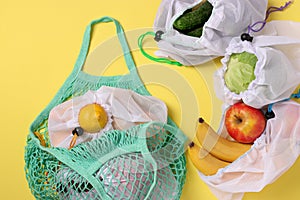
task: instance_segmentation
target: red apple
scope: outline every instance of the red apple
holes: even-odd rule
[[[233,105],[226,111],[225,120],[225,126],[229,135],[234,139],[239,142],[244,143],[253,143],[263,132],[265,128],[266,124],[266,120],[264,115],[261,110],[249,106],[242,102],[240,102]]]

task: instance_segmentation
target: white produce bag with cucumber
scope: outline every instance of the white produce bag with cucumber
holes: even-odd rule
[[[239,36],[246,31],[248,26],[258,21],[264,20],[268,1],[266,0],[249,0],[245,1],[235,0],[163,0],[158,10],[154,24],[154,31],[162,33],[157,39],[159,50],[155,53],[160,57],[165,57],[173,59],[185,65],[195,65],[204,63],[220,56],[224,56],[226,48],[233,37]]]

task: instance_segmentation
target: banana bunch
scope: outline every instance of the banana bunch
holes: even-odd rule
[[[201,146],[196,145],[194,142],[191,142],[188,147],[188,154],[190,158],[195,167],[205,175],[214,175],[220,169],[225,167],[242,155],[246,152],[251,148],[251,144],[244,144],[233,141],[228,140],[222,137],[215,132],[210,126],[210,125],[205,122],[203,118],[199,118],[199,122],[197,128],[196,137]]]
[[[197,145],[193,142],[192,141],[189,145],[188,149],[188,153],[194,166],[205,175],[214,175],[218,170],[218,169],[226,167],[230,163],[219,159],[214,156],[211,154],[206,150],[204,148]]]

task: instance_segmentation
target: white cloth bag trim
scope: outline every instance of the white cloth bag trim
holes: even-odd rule
[[[231,105],[241,100],[248,105],[256,108],[260,108],[271,103],[277,102],[290,97],[290,96],[300,83],[300,38],[294,38],[286,36],[275,35],[279,33],[274,30],[281,28],[279,27],[282,25],[286,26],[285,22],[279,21],[274,21],[267,24],[265,28],[269,35],[262,35],[254,36],[253,42],[241,41],[240,38],[233,38],[226,51],[225,57],[221,61],[223,65],[219,70],[217,70],[214,77],[215,91],[218,97],[226,103]],[[227,69],[227,64],[231,54],[234,53],[240,53],[244,51],[255,54],[258,59],[254,72],[256,78],[249,85],[247,90],[238,94],[230,91],[227,87],[224,81],[224,75]],[[290,31],[297,31],[300,35],[300,23],[288,23],[294,26],[289,28]]]
[[[156,52],[156,56],[173,58],[185,65],[194,65],[201,64],[220,56],[223,56],[226,48],[233,37],[239,36],[244,32],[246,32],[248,26],[258,21],[264,20],[268,1],[264,0],[259,1],[255,0],[239,1],[241,0],[208,0],[214,7],[210,18],[204,25],[202,37],[198,38],[189,36],[180,33],[173,28],[174,21],[186,10],[196,5],[202,1],[200,0],[163,0],[158,10],[154,24],[154,30],[156,31],[160,30],[164,32],[162,39],[158,43],[159,50]]]
[[[100,104],[105,110],[108,116],[108,123],[102,130],[97,133],[91,134],[84,132],[84,134],[77,138],[76,145],[85,142],[93,140],[98,138],[106,131],[114,129],[120,129],[125,130],[137,124],[135,123],[142,123],[152,121],[157,121],[165,123],[167,122],[167,108],[164,102],[152,96],[142,96],[130,90],[104,86],[96,91],[89,91],[83,95],[74,98],[54,107],[50,112],[48,120],[48,128],[50,140],[52,146],[68,148],[73,137],[72,132],[73,129],[79,126],[78,115],[81,108],[87,104],[96,103]]]
[[[202,180],[208,185],[212,192],[218,199],[225,200],[241,200],[245,192],[259,192],[267,185],[272,183],[291,167],[297,159],[300,153],[300,105],[294,101],[290,100],[275,104],[274,103],[273,110],[275,114],[275,118],[268,120],[264,133],[255,141],[250,150],[226,167],[221,169],[214,176],[206,176],[200,172],[198,173]],[[224,115],[220,127],[223,127]],[[219,133],[223,129],[219,129]]]

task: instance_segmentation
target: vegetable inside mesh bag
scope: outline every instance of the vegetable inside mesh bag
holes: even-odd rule
[[[218,199],[227,200],[241,200],[245,192],[260,192],[265,186],[274,182],[292,166],[297,159],[300,153],[300,104],[292,100],[290,100],[274,104],[273,109],[275,116],[274,118],[268,120],[266,126],[264,133],[255,141],[250,150],[237,159],[226,167],[221,169],[214,175],[210,176],[206,176],[199,171],[199,175],[201,178],[209,187]],[[226,129],[224,125],[224,114],[223,116],[219,132],[223,134],[225,138]]]
[[[220,69],[216,71],[214,79],[216,95],[227,104],[231,105],[241,100],[245,103],[256,108],[261,108],[266,105],[283,100],[289,97],[300,83],[300,58],[299,54],[300,48],[300,23],[284,21],[273,21],[266,24],[263,31],[254,37],[252,42],[246,41],[242,41],[238,38],[233,38],[226,51],[225,57],[221,61],[223,65]],[[241,54],[239,58],[233,59],[237,54]],[[252,56],[244,56],[245,51]],[[253,54],[258,59],[253,62]],[[242,86],[245,90],[240,90]],[[254,70],[251,67],[255,65]],[[245,70],[250,67],[246,73]],[[250,71],[253,70],[253,75]],[[234,68],[236,70],[230,70]]]
[[[154,32],[162,31],[163,33],[158,43],[159,50],[155,53],[161,57],[168,57],[180,62],[184,65],[197,65],[211,60],[220,56],[224,56],[226,48],[233,37],[239,36],[246,31],[248,26],[258,21],[264,20],[268,1],[264,0],[259,1],[255,0],[239,1],[241,0],[207,0],[213,7],[208,19],[208,20],[200,25],[202,29],[201,36],[189,36],[188,33],[184,33],[174,27],[177,23],[173,24],[183,13],[187,12],[199,4],[203,3],[205,1],[197,0],[163,0],[158,10],[154,24]],[[205,10],[190,16],[188,20],[183,21],[180,25],[185,24],[195,29],[191,21],[200,19],[206,14]]]

